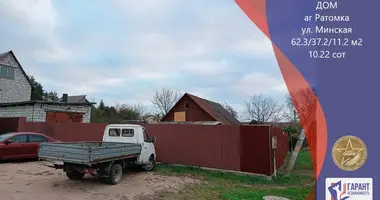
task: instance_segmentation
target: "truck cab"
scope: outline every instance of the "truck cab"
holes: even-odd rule
[[[144,127],[140,125],[128,124],[111,124],[107,125],[104,131],[102,142],[106,142],[129,143],[140,144],[142,149],[141,148],[141,153],[138,158],[136,164],[139,164],[146,168],[146,170],[150,170],[149,168],[155,164],[150,162],[155,162],[156,157],[155,146],[154,148],[155,137],[150,137],[147,131]]]

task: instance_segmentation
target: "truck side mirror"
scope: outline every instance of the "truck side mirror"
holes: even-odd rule
[[[4,144],[8,145],[13,142],[10,141],[10,140],[6,140],[4,143]]]
[[[155,137],[152,137],[151,140],[152,143],[155,143],[156,139]]]

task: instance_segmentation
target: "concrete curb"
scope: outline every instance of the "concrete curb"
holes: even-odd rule
[[[266,200],[291,200],[286,198],[274,196],[264,196],[263,199]]]
[[[156,163],[159,164],[163,164],[175,166],[186,167],[190,167],[204,170],[213,171],[224,172],[229,173],[233,173],[242,175],[246,175],[254,177],[262,177],[267,180],[269,180],[269,181],[273,179],[272,176],[262,175],[264,174],[258,174],[246,172],[237,171],[231,170],[227,170],[212,168],[196,166],[192,166],[176,164],[171,164],[159,162]]]

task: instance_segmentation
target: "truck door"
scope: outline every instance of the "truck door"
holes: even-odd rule
[[[142,143],[142,152],[140,156],[140,162],[142,163],[146,163],[148,162],[150,157],[152,154],[155,155],[155,151],[153,143],[147,132],[145,128],[142,128],[142,129],[144,140]]]

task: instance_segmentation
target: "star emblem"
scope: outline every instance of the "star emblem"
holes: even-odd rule
[[[337,140],[332,148],[332,157],[334,162],[337,167],[345,171],[354,171],[362,167],[366,161],[367,159],[367,148],[363,141],[359,138],[355,136],[349,135],[347,134]]]
[[[347,144],[345,148],[338,148],[336,149],[338,152],[343,154],[342,161],[341,160],[341,165],[343,165],[348,161],[352,159],[351,157],[352,155],[345,156],[344,154],[347,152],[351,153],[355,153],[353,154],[356,155],[364,149],[362,148],[354,148],[352,145],[351,139],[348,139],[348,140]]]

